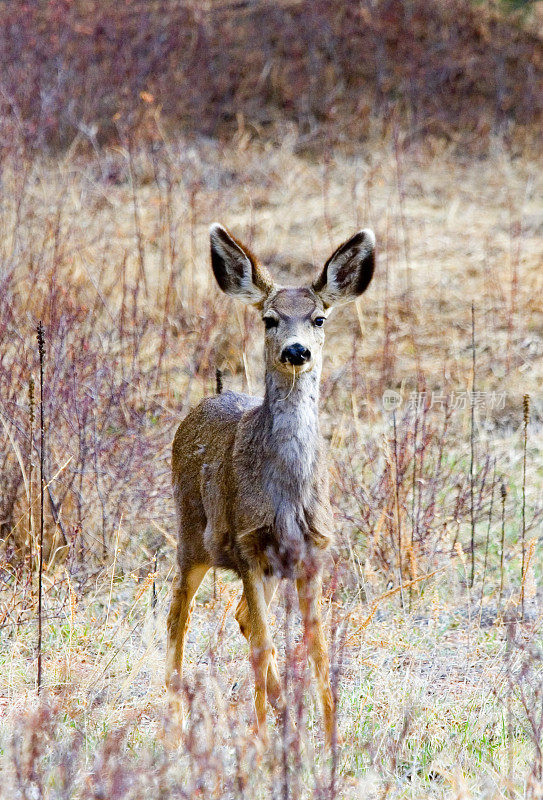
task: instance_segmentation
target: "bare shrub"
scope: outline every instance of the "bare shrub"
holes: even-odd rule
[[[397,0],[380,3],[348,1],[339,5],[328,0],[272,3],[176,3],[165,0],[151,4],[54,0],[46,5],[15,0],[0,8],[0,105],[4,142],[18,129],[33,146],[69,144],[76,136],[96,147],[100,142],[118,140],[118,127],[156,138],[154,104],[167,122],[208,136],[245,127],[252,135],[282,137],[285,122],[295,123],[301,135],[300,147],[367,138],[375,126],[388,130],[399,124],[416,137],[428,133],[480,147],[493,129],[507,133],[510,126],[538,124],[541,119],[541,40],[523,27],[518,16],[506,15],[492,5],[475,5],[467,0],[403,3]]]

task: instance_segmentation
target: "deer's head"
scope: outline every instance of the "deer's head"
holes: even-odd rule
[[[219,286],[225,293],[257,308],[261,313],[265,328],[265,355],[267,368],[290,374],[310,371],[320,362],[324,338],[324,327],[326,318],[333,307],[352,301],[366,290],[372,278],[375,261],[375,236],[371,230],[361,230],[337,248],[326,262],[320,274],[309,287],[280,286],[273,281],[267,269],[259,263],[251,252],[219,224],[213,224],[210,230],[212,268]]]

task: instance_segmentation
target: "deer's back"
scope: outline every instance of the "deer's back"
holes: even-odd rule
[[[232,448],[235,438],[237,427],[244,413],[260,405],[262,399],[242,394],[227,391],[219,395],[204,399],[188,413],[179,425],[172,445],[172,473],[174,486],[181,482],[189,490],[188,484],[195,480],[199,486],[202,467],[211,460],[219,458],[224,459],[225,454]]]

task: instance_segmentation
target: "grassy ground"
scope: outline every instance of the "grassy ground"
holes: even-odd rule
[[[92,158],[70,151],[61,159],[29,158],[19,151],[4,157],[0,247],[4,266],[1,341],[3,558],[0,749],[5,797],[486,797],[541,797],[542,761],[542,400],[543,354],[541,173],[536,158],[508,156],[497,139],[484,159],[458,158],[436,139],[419,148],[377,144],[356,157],[335,150],[323,164],[296,156],[296,139],[286,135],[281,149],[257,145],[243,129],[227,147],[206,139],[162,141],[155,149],[97,151]],[[291,727],[273,726],[270,752],[261,752],[252,735],[252,682],[246,647],[232,615],[241,587],[226,574],[208,575],[199,593],[186,651],[187,728],[179,745],[162,687],[166,612],[174,562],[175,530],[168,472],[169,448],[177,422],[197,399],[213,392],[217,366],[227,387],[259,392],[262,376],[260,319],[219,295],[208,265],[207,228],[214,219],[225,223],[284,281],[306,281],[340,241],[358,227],[373,226],[378,240],[378,272],[359,304],[336,312],[328,325],[321,403],[323,428],[329,442],[337,542],[327,568],[324,610],[339,701],[338,725],[343,741],[331,758],[323,750],[320,717],[312,696],[298,620],[285,587],[273,607],[273,626],[290,700]],[[35,327],[42,318],[46,329],[46,499],[42,705],[36,699],[36,586],[35,564],[39,515],[36,491],[39,439],[34,421],[31,447],[28,379],[37,373]],[[524,479],[523,395],[530,397]],[[475,574],[471,589],[471,517],[475,525]],[[400,401],[394,415],[382,403],[390,389]],[[521,578],[524,485],[525,573]]]

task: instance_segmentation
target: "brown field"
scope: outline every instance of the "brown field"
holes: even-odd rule
[[[331,144],[319,154],[300,147],[300,131],[289,122],[268,142],[240,117],[235,131],[222,139],[168,132],[157,123],[153,140],[84,149],[80,140],[61,152],[31,151],[22,143],[3,148],[0,188],[0,505],[1,511],[0,796],[8,798],[419,798],[541,798],[543,794],[543,397],[543,175],[537,149],[513,149],[501,134],[488,134],[478,153],[438,136],[374,135],[356,147]],[[260,316],[221,296],[209,267],[208,226],[216,219],[229,227],[285,282],[307,281],[341,240],[360,227],[373,227],[377,237],[377,274],[358,303],[336,310],[327,325],[320,417],[329,442],[336,541],[326,568],[324,607],[342,743],[328,756],[308,673],[298,613],[289,613],[290,589],[283,587],[272,608],[273,628],[289,701],[289,725],[271,724],[271,749],[263,752],[253,736],[252,678],[247,646],[232,616],[241,586],[227,573],[208,574],[198,594],[187,643],[184,695],[188,713],[184,732],[175,727],[163,688],[165,625],[175,554],[175,527],[169,477],[170,444],[178,422],[196,401],[214,392],[217,368],[227,388],[260,393],[262,336]],[[45,330],[45,483],[42,689],[37,698],[37,573],[40,518],[39,366],[35,327],[41,319]],[[382,401],[391,389],[399,403],[394,415]],[[474,528],[474,580],[471,586],[471,524]],[[34,377],[33,415],[28,395]]]
[[[167,141],[158,159],[148,151],[102,151],[97,157],[6,161],[3,178],[2,241],[4,264],[2,360],[4,507],[12,491],[11,515],[4,525],[2,751],[12,796],[120,797],[172,796],[260,797],[289,790],[290,796],[501,797],[539,796],[541,729],[541,470],[542,288],[541,175],[535,160],[511,158],[496,141],[485,159],[461,161],[437,142],[402,150],[381,143],[353,158],[334,151],[324,166],[297,157],[287,138],[280,149],[250,144],[242,134],[228,146],[204,141]],[[231,614],[240,586],[226,574],[207,578],[198,597],[187,649],[188,728],[179,746],[174,745],[162,684],[165,618],[174,559],[174,526],[168,476],[169,445],[177,422],[192,403],[213,391],[217,366],[229,387],[259,391],[261,337],[259,316],[227,301],[214,286],[207,256],[207,227],[216,218],[233,228],[283,279],[307,279],[341,238],[362,225],[374,226],[379,244],[378,274],[366,296],[330,319],[322,394],[322,421],[329,440],[337,540],[327,573],[325,609],[339,698],[339,729],[345,742],[331,762],[323,752],[319,714],[309,693],[298,619],[285,619],[284,596],[274,606],[276,635],[282,655],[287,631],[294,735],[274,727],[271,753],[259,753],[252,738],[252,689],[247,650]],[[47,496],[45,533],[43,707],[36,703],[36,575],[30,583],[28,550],[35,559],[39,512],[36,490],[39,443],[34,422],[32,517],[29,537],[28,484],[30,475],[28,377],[37,376],[36,320],[45,323],[46,474],[57,520]],[[474,403],[476,566],[474,587],[469,590],[471,323],[471,302],[475,311],[476,371]],[[531,395],[527,445],[525,620],[507,628],[507,618],[518,618],[520,592],[523,394]],[[400,391],[395,456],[392,417],[381,404],[385,389]],[[399,501],[403,559],[404,607],[399,603],[396,493]],[[503,596],[500,603],[501,481],[506,487]],[[416,415],[410,399],[417,387],[427,394]]]

